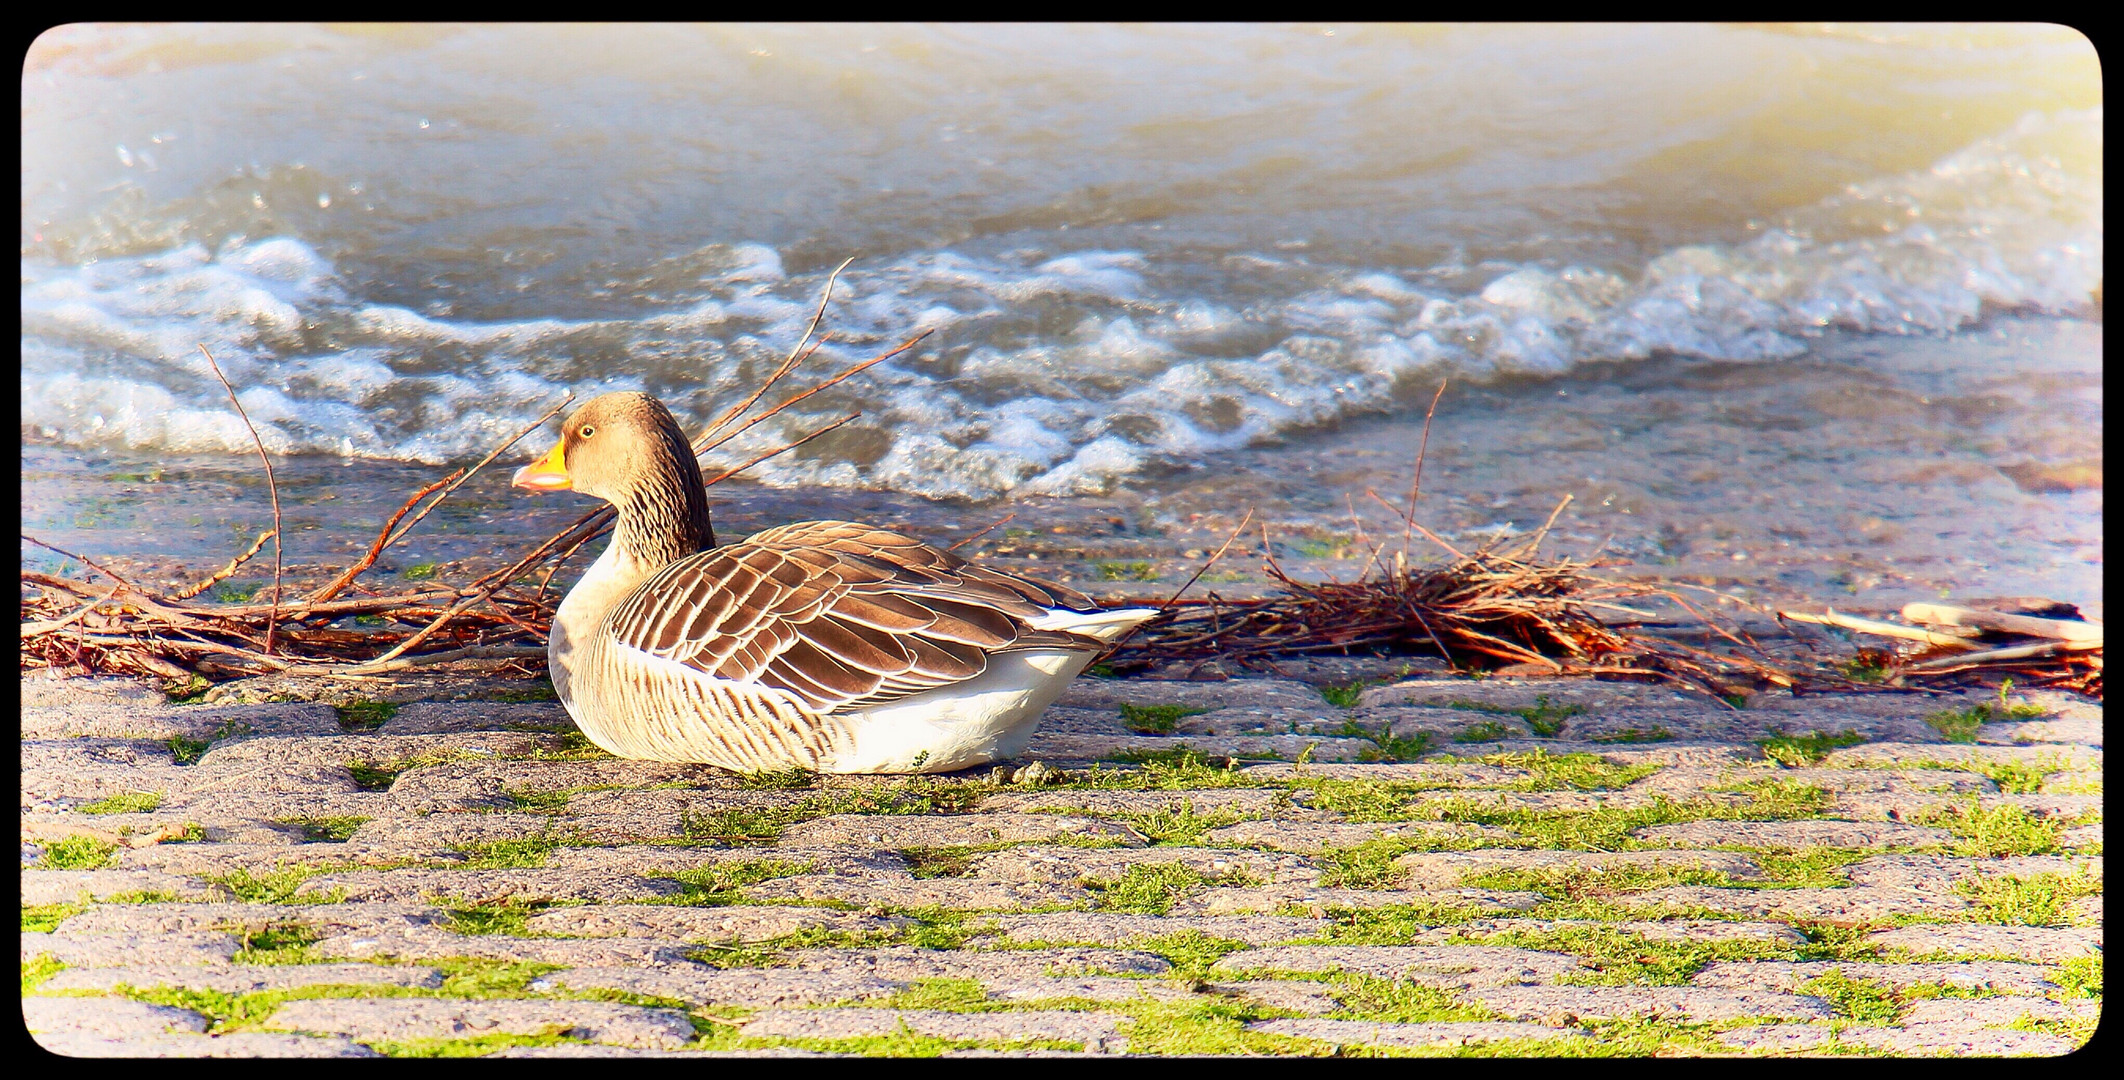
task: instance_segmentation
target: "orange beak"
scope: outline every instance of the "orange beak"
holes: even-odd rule
[[[522,467],[514,475],[512,481],[513,486],[542,491],[571,490],[572,486],[566,471],[563,452],[564,443],[557,443],[548,455],[536,463]]]

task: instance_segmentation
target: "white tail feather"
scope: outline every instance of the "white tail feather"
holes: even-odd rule
[[[1082,612],[1059,608],[1050,610],[1044,615],[1030,621],[1030,625],[1039,630],[1062,631],[1084,635],[1106,643],[1112,643],[1133,627],[1161,613],[1160,609],[1144,608],[1111,609],[1092,612]]]

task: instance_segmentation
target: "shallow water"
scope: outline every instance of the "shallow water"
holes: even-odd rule
[[[820,367],[861,359],[926,328],[923,345],[727,446],[725,465],[855,408],[864,418],[720,490],[725,533],[803,516],[869,516],[954,538],[1016,512],[979,550],[1113,587],[1152,589],[1258,505],[1299,570],[1354,573],[1356,532],[1396,534],[1382,510],[1353,526],[1344,505],[1404,499],[1424,403],[1448,376],[1426,467],[1422,520],[1446,536],[1536,527],[1568,492],[1555,543],[1738,588],[1866,601],[2036,591],[2100,608],[2102,100],[2097,58],[2083,37],[2056,28],[1460,27],[74,27],[41,38],[25,66],[21,256],[25,529],[84,554],[152,551],[204,572],[263,527],[248,438],[193,346],[213,347],[281,463],[292,562],[344,557],[417,485],[480,454],[566,393],[645,387],[697,422],[736,400],[799,337],[828,274],[844,257]],[[495,470],[426,523],[396,572],[477,556],[580,512],[572,497],[526,501]]]

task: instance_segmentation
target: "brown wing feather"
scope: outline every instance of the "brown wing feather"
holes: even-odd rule
[[[1028,624],[1053,606],[1092,611],[1098,605],[1075,591],[984,568],[903,535],[849,522],[805,522],[764,531],[740,542],[673,562],[615,607],[604,626],[617,642],[728,680],[753,682],[786,690],[819,712],[878,704],[975,677],[985,670],[989,653],[1032,647],[1094,647],[1095,641],[1067,633],[1035,630]]]

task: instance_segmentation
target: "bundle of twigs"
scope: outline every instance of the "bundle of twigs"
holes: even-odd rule
[[[284,598],[279,553],[280,517],[277,487],[263,443],[211,354],[200,347],[250,431],[266,470],[275,526],[211,576],[188,586],[156,589],[128,580],[105,566],[26,535],[22,539],[79,562],[91,572],[88,581],[22,570],[21,664],[25,669],[52,667],[83,673],[143,674],[168,678],[266,674],[362,676],[460,661],[502,661],[534,669],[544,661],[546,636],[558,599],[551,587],[554,574],[585,545],[610,531],[614,514],[609,506],[585,514],[504,566],[465,584],[432,581],[410,591],[379,595],[361,587],[360,576],[466,481],[571,403],[566,397],[468,469],[459,469],[414,493],[387,522],[365,554],[306,597]],[[697,454],[712,451],[786,409],[916,345],[927,331],[884,353],[851,366],[757,414],[753,407],[824,345],[818,330],[839,269],[829,276],[817,310],[798,345],[754,391],[714,420],[692,444]],[[260,553],[268,539],[275,544],[273,597],[266,603],[216,604],[195,599]],[[852,412],[706,480],[711,486],[858,418]],[[335,629],[334,622],[366,615],[394,624],[372,630]]]
[[[2099,699],[2102,695],[2104,623],[2084,619],[2075,605],[2044,599],[2018,598],[1969,602],[1968,606],[1915,602],[1901,608],[1902,624],[1825,610],[1821,612],[1778,611],[1780,618],[1888,638],[1904,644],[1889,648],[1861,649],[1860,660],[1875,669],[1883,681],[1898,685],[1907,683],[1956,684],[2011,677],[2018,685],[2070,689]]]

